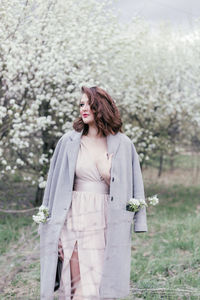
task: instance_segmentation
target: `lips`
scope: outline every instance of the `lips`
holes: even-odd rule
[[[89,115],[87,114],[83,114],[83,117],[87,117]]]

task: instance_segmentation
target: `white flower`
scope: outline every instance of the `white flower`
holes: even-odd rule
[[[74,86],[72,85],[70,85],[67,87],[67,91],[71,92],[74,88]]]
[[[129,204],[132,204],[136,206],[139,206],[140,205],[140,201],[138,199],[132,198],[131,198],[129,202],[131,203]]]
[[[39,187],[42,189],[43,187],[44,189],[46,185],[46,181],[41,182],[39,183]]]
[[[45,154],[42,154],[39,160],[39,163],[42,164],[45,162],[48,162],[48,159],[47,159]]]
[[[139,199],[141,208],[143,206],[147,206],[147,204],[145,200],[146,199]]]
[[[45,216],[43,211],[39,211],[38,214],[39,217],[44,218]]]
[[[10,102],[11,105],[15,104],[15,99],[11,99]]]
[[[32,217],[34,221],[38,224],[41,222],[39,217],[37,215],[33,215]]]
[[[24,165],[24,161],[23,161],[19,158],[17,158],[16,163],[23,166]]]
[[[20,114],[17,112],[14,114],[15,118],[19,118]]]
[[[128,210],[130,211],[137,212],[140,208],[145,207],[147,207],[148,206],[145,200],[146,199],[142,199],[130,198],[130,199],[127,204],[128,206]]]
[[[44,177],[42,176],[40,176],[38,181],[41,182],[43,181]]]
[[[129,209],[128,210],[135,212],[139,210],[140,206],[140,202],[139,199],[131,198],[128,202],[128,207]]]
[[[13,114],[13,111],[12,110],[8,110],[8,114],[11,115]]]
[[[7,162],[4,158],[1,162],[3,165],[7,165]]]
[[[46,210],[48,210],[48,207],[47,207],[43,205],[42,204],[39,208],[39,212]]]
[[[32,217],[35,222],[39,224],[40,223],[45,223],[47,220],[48,215],[49,217],[49,211],[48,207],[47,207],[43,205],[42,204],[39,208],[39,213],[38,211],[37,215],[33,215]]]
[[[158,199],[157,195],[155,195],[151,197],[148,197],[148,200],[150,204],[154,206],[158,204],[159,203],[159,199]]]

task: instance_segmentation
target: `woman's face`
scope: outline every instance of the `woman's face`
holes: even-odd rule
[[[82,96],[80,103],[80,114],[84,123],[89,124],[93,123],[94,121],[94,115],[91,109],[90,110],[90,106],[88,102],[88,98],[86,94],[84,93]]]

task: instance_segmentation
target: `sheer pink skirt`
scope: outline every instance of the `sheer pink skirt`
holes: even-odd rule
[[[104,256],[104,252],[106,243],[107,207],[108,201],[108,195],[103,187],[92,181],[92,189],[90,189],[91,185],[89,181],[87,185],[84,183],[84,190],[74,190],[72,196],[72,203],[67,215],[60,237],[62,244],[64,253],[64,257],[60,288],[58,289],[59,296],[59,300],[100,300],[99,289],[102,276]],[[71,264],[73,251],[78,252],[79,276],[78,281],[74,278],[76,282],[74,286],[75,290],[72,294],[72,288],[73,280],[71,276]],[[97,192],[89,192],[93,190],[95,183]],[[83,188],[79,184],[79,188]]]

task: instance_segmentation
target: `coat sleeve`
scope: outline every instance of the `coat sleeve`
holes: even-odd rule
[[[53,155],[50,160],[50,165],[47,178],[46,186],[44,192],[42,205],[44,205],[48,207],[49,197],[51,184],[54,170],[56,162],[60,148],[62,141],[62,136],[58,141],[55,149]]]
[[[144,188],[142,174],[140,166],[139,157],[135,148],[134,144],[132,142],[132,160],[133,180],[133,197],[137,199],[145,199]],[[134,214],[134,232],[144,232],[148,231],[147,225],[146,214],[146,207],[144,207]]]
[[[46,186],[44,192],[42,204],[43,205],[47,207],[48,207],[49,199],[51,184],[53,176],[53,174],[54,170],[58,155],[61,146],[62,140],[62,136],[58,141],[54,151],[53,155],[50,160],[50,165],[47,178]],[[40,232],[41,224],[39,224],[38,230],[38,234],[40,234]]]

